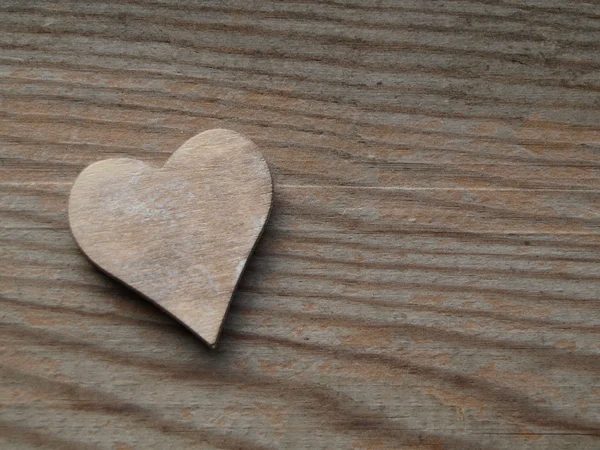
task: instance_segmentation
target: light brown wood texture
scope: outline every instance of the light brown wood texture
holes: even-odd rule
[[[2,301],[0,335],[0,448],[188,449],[597,449],[600,444],[600,311],[600,102],[599,3],[576,0],[434,0],[214,1],[137,0],[73,1],[0,1],[0,97]],[[92,267],[78,248],[68,228],[67,197],[77,174],[92,162],[115,157],[133,158],[161,167],[175,148],[200,131],[215,128],[235,129],[257,144],[272,171],[274,191],[271,217],[235,293],[216,352],[208,349],[178,323]]]
[[[149,166],[141,161],[123,158],[100,161],[88,166],[77,178],[69,196],[69,221],[72,232],[81,249],[101,269],[152,301],[179,320],[211,347],[215,346],[233,293],[270,212],[272,197],[272,182],[268,167],[260,152],[251,141],[230,130],[217,129],[201,133],[187,141],[173,153],[161,169]]]

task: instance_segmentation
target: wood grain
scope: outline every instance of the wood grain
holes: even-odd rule
[[[250,140],[231,130],[216,129],[203,132],[191,138],[172,154],[162,168],[151,167],[139,160],[120,158],[107,159],[88,166],[76,179],[69,197],[68,215],[70,228],[80,248],[99,268],[144,296],[178,320],[211,347],[216,345],[233,293],[268,218],[272,201],[272,182],[268,167],[260,152]]]
[[[546,0],[472,0],[176,1],[172,0],[28,1],[0,1],[0,141],[2,297],[0,400],[0,446],[13,449],[30,448],[191,448],[596,449],[600,444],[600,51],[600,7],[597,2]],[[177,323],[91,267],[69,233],[66,210],[69,190],[78,173],[90,163],[112,157],[134,158],[159,166],[189,137],[210,128],[231,128],[251,138],[264,154],[274,177],[273,214],[234,298],[217,353],[207,350]]]

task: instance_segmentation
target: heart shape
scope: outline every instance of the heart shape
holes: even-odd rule
[[[162,168],[156,168],[138,160],[128,159],[109,159],[89,165],[76,179],[69,198],[69,220],[72,233],[83,252],[101,269],[152,301],[176,318],[212,347],[216,344],[230,301],[247,261],[267,221],[272,202],[272,179],[266,162],[254,143],[237,133],[229,130],[210,130],[191,138],[175,151]]]

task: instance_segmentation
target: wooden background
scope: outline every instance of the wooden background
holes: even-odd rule
[[[0,0],[1,298],[0,319],[0,448],[105,449],[339,449],[598,449],[600,444],[600,4],[593,0],[420,0],[228,1],[126,0],[76,1]],[[86,164],[120,155],[160,164],[188,137],[217,126],[245,133],[261,147],[274,175],[274,211],[235,298],[218,350],[209,351],[187,331],[153,307],[95,270],[78,250],[68,228],[66,209],[70,185]]]

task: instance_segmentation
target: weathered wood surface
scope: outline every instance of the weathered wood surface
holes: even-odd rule
[[[600,444],[600,113],[600,4],[580,1],[368,0],[261,2],[228,0],[216,2],[111,0],[100,2],[0,0],[1,276],[0,448],[120,449],[243,448],[596,449]],[[87,164],[110,157],[129,157],[160,165],[186,138],[210,128],[233,128],[258,143],[274,174],[274,207],[269,224],[237,292],[217,351],[207,350],[194,336],[157,309],[94,269],[77,247],[68,229],[67,200],[72,181]]]

